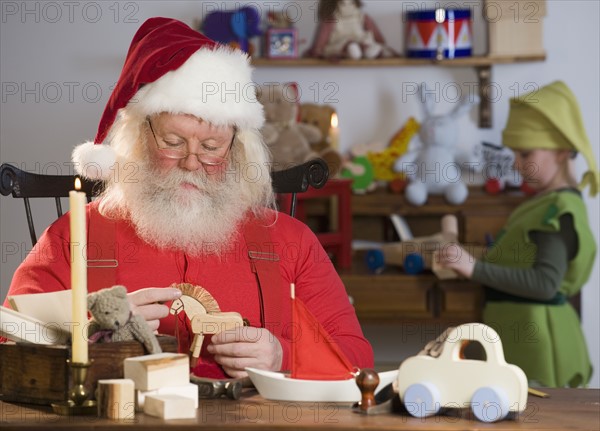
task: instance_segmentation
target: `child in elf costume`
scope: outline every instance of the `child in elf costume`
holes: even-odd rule
[[[553,387],[586,385],[591,377],[592,368],[578,316],[567,299],[579,291],[588,279],[594,263],[596,247],[580,190],[589,185],[591,197],[598,193],[599,183],[598,171],[575,96],[563,82],[555,82],[529,94],[511,100],[509,118],[503,134],[503,143],[515,152],[515,166],[529,185],[536,190],[537,194],[514,210],[493,246],[482,260],[476,260],[460,247],[451,247],[440,254],[439,263],[486,286],[486,304],[483,315],[484,322],[497,330],[501,337],[507,362],[520,366],[534,384]],[[578,151],[584,155],[589,168],[578,185],[570,171],[570,160]]]

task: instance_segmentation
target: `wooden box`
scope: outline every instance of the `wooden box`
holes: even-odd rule
[[[486,0],[484,11],[484,15],[488,23],[488,32],[489,54],[503,56],[526,55],[545,55],[543,40],[543,19],[546,15],[546,0],[516,0],[510,1]]]
[[[49,346],[25,343],[6,343],[0,345],[0,400],[46,405],[52,403],[66,400],[71,386],[69,369],[66,362],[70,357],[70,346],[60,345],[53,345]],[[114,379],[123,378],[123,362],[125,358],[144,355],[145,351],[141,343],[133,341],[124,342],[89,344],[89,357],[93,361],[87,377],[86,387],[94,394],[96,387],[96,382],[101,379]],[[164,352],[177,352],[177,342],[174,337],[166,336],[159,336],[158,340]]]

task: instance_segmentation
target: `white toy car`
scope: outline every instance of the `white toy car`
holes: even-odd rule
[[[493,422],[504,419],[510,412],[521,412],[525,410],[527,402],[528,386],[526,375],[518,366],[506,363],[499,335],[490,327],[480,323],[471,323],[458,326],[451,331],[445,341],[440,355],[436,358],[426,355],[419,355],[408,358],[400,365],[397,379],[394,384],[394,388],[408,411],[413,416],[422,418],[436,414],[442,408],[461,408],[470,406],[477,419],[484,422]],[[484,347],[486,360],[462,359],[460,354],[463,340],[478,341]]]

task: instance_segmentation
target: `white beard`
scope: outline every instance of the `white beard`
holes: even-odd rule
[[[153,168],[151,162],[146,161],[141,163],[135,182],[122,181],[119,186],[128,205],[129,215],[138,235],[147,242],[160,248],[181,250],[192,255],[209,254],[220,254],[233,246],[232,241],[242,219],[250,206],[240,187],[240,182],[232,172],[225,172],[210,177],[202,168],[195,172],[186,171],[176,168],[168,173],[162,173]],[[198,189],[186,189],[182,187],[183,182],[195,185]]]

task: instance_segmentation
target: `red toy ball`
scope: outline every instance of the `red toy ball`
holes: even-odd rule
[[[491,178],[486,181],[485,186],[485,190],[488,194],[495,195],[499,194],[502,190],[502,186],[500,180],[496,178]]]

